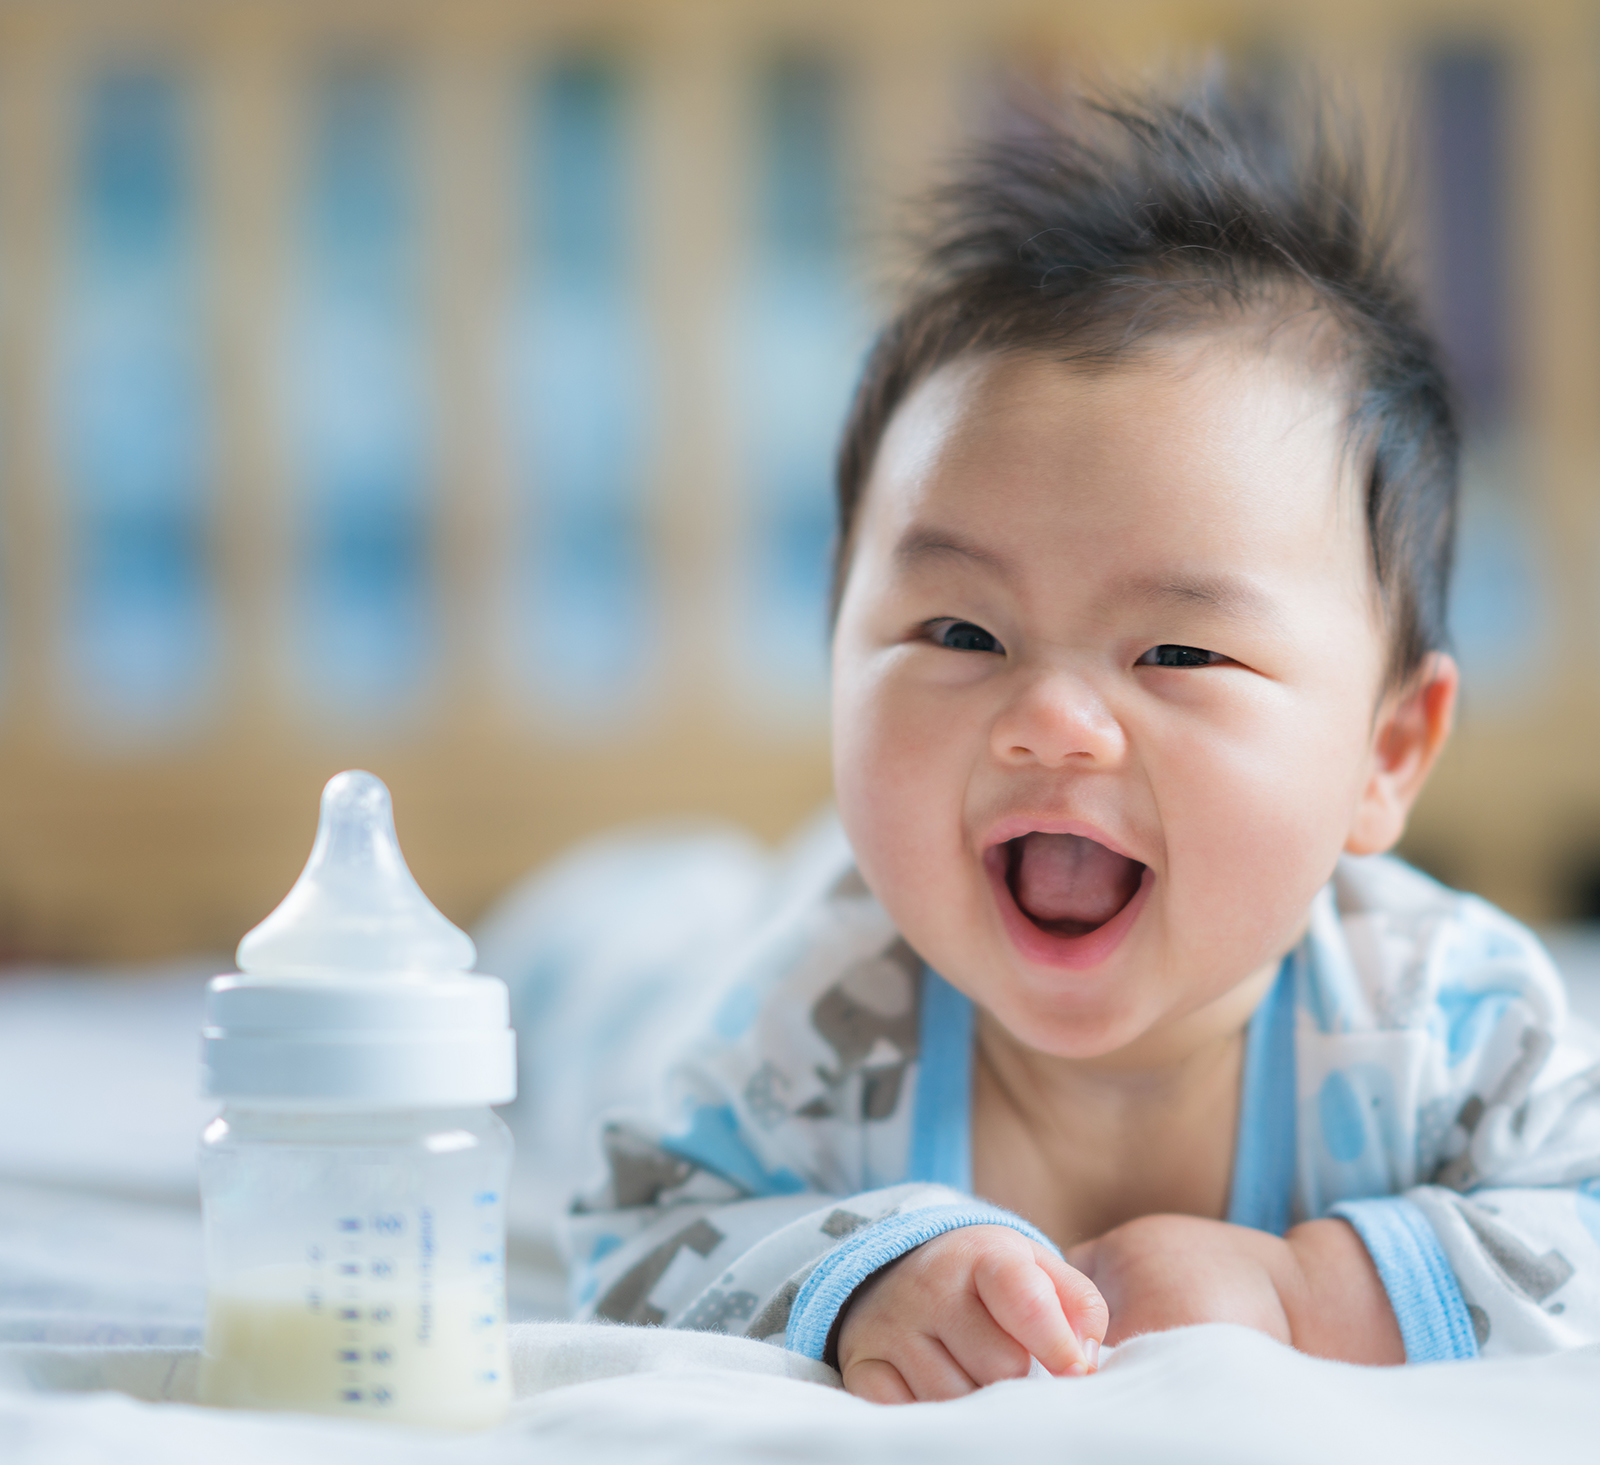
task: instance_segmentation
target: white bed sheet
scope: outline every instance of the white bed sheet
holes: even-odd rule
[[[1593,1464],[1600,1435],[1600,1348],[1540,1359],[1365,1370],[1309,1359],[1245,1329],[1215,1325],[1149,1337],[1119,1348],[1100,1375],[1084,1380],[1030,1380],[1000,1385],[949,1403],[881,1409],[802,1376],[806,1364],[765,1345],[711,1335],[559,1324],[514,1328],[518,1400],[504,1426],[475,1436],[449,1436],[338,1421],[215,1411],[112,1393],[68,1394],[59,1389],[115,1382],[144,1397],[181,1397],[192,1380],[191,1354],[156,1349],[119,1359],[77,1350],[72,1369],[32,1353],[36,1382],[55,1384],[54,1393],[0,1392],[0,1455],[12,1465],[255,1465],[474,1465],[705,1462],[829,1462],[1041,1460],[1128,1465],[1285,1465],[1383,1465]]]

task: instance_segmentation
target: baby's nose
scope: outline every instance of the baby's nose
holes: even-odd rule
[[[1126,735],[1121,723],[1091,685],[1081,678],[1054,674],[1032,678],[1007,705],[992,727],[992,751],[1004,763],[1035,763],[1054,768],[1078,762],[1093,766],[1111,766],[1120,761],[1126,749]]]

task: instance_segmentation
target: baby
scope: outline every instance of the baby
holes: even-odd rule
[[[1243,1323],[1318,1356],[1372,1364],[1552,1349],[1600,1340],[1600,1064],[1565,1032],[1561,986],[1535,939],[1503,915],[1385,858],[1447,737],[1458,688],[1443,626],[1456,490],[1456,434],[1442,371],[1349,154],[1257,97],[1016,116],[945,193],[923,280],[870,355],[841,451],[834,669],[835,792],[849,850],[784,909],[749,954],[712,1035],[680,1067],[668,1122],[607,1126],[608,1180],[573,1211],[584,1308],[602,1318],[745,1333],[836,1362],[848,1390],[882,1402],[949,1398],[1040,1365],[1058,1376],[1094,1371],[1100,1343],[1194,1322]]]

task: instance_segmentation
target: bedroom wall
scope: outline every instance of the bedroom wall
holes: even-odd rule
[[[228,948],[288,887],[310,843],[320,782],[343,766],[367,766],[390,782],[413,869],[449,915],[470,922],[521,872],[584,834],[637,818],[711,814],[778,839],[828,796],[821,607],[829,450],[852,370],[899,267],[895,201],[920,187],[1008,69],[1119,71],[1211,47],[1258,59],[1314,57],[1384,122],[1409,114],[1418,164],[1416,238],[1442,331],[1464,369],[1474,434],[1456,625],[1468,681],[1461,729],[1407,839],[1416,859],[1536,921],[1600,914],[1600,576],[1600,286],[1600,20],[1580,3],[1093,3],[587,0],[567,4],[0,1],[0,956],[109,960]]]

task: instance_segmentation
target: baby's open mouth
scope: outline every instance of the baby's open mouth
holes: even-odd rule
[[[1081,936],[1095,930],[1116,916],[1138,891],[1145,866],[1083,836],[1034,831],[1006,842],[1006,880],[1019,909],[1043,930],[1059,936]]]

